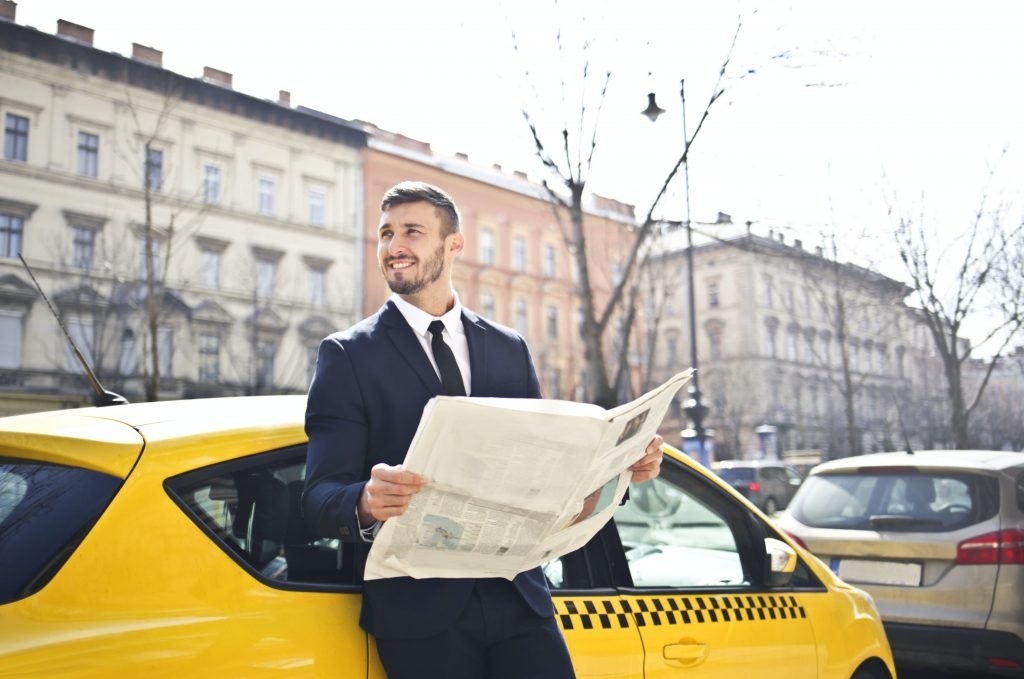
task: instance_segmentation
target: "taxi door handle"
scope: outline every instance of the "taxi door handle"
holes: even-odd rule
[[[705,644],[695,643],[681,643],[679,644],[669,644],[663,647],[663,657],[667,660],[675,661],[683,665],[695,665],[700,663],[707,658],[707,648]]]

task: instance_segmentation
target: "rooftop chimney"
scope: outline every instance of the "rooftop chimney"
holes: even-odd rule
[[[502,173],[502,166],[499,164],[496,163],[492,164],[492,170],[493,170],[498,173]]]
[[[203,77],[204,81],[231,89],[232,87],[232,74],[224,71],[207,66],[204,66]]]
[[[17,3],[10,0],[0,0],[0,21],[8,21],[14,24],[16,16],[16,11]]]
[[[469,155],[463,152],[456,152],[455,154],[455,158],[459,160],[461,160],[467,162],[469,161]]]
[[[794,239],[793,243],[793,247],[797,249],[802,249],[803,244],[801,239]]]
[[[529,179],[527,172],[519,170],[514,170],[514,176],[520,179],[528,181]]]
[[[162,68],[162,51],[136,43],[132,43],[132,59],[138,61]]]
[[[57,21],[57,36],[89,46],[93,46],[93,40],[94,30],[90,28],[61,19]]]
[[[290,97],[290,92],[283,90],[279,90],[279,94],[278,103],[283,106],[289,107],[291,106]]]
[[[731,215],[722,212],[718,212],[718,217],[717,215],[716,223],[721,224],[725,224],[732,223]]]

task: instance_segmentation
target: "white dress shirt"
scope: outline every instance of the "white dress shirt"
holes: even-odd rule
[[[428,327],[433,320],[440,320],[444,325],[443,339],[453,352],[463,380],[466,396],[471,395],[470,389],[471,379],[468,343],[461,317],[462,307],[457,293],[453,291],[455,302],[452,308],[440,317],[434,316],[408,302],[395,293],[391,298],[413,331],[440,379],[440,374],[431,349],[431,334]]]

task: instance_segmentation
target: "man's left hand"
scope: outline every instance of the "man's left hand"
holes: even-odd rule
[[[632,473],[631,482],[636,483],[643,482],[658,476],[663,456],[662,445],[664,441],[660,435],[655,435],[646,448],[644,455],[641,459],[628,468]]]

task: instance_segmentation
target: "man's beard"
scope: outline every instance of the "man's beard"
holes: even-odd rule
[[[389,287],[393,292],[402,295],[411,295],[419,293],[425,288],[439,279],[443,273],[444,263],[444,243],[442,243],[431,257],[423,263],[421,275],[414,279],[395,279],[387,275],[386,264],[382,264],[382,269]],[[418,258],[415,264],[419,264]]]

